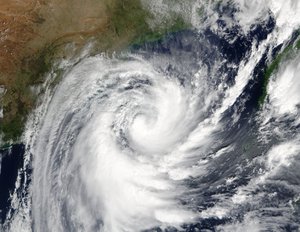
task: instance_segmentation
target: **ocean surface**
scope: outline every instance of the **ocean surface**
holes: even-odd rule
[[[121,53],[108,56],[101,54],[93,56],[85,55],[75,62],[63,61],[64,78],[54,91],[46,91],[42,103],[30,117],[24,137],[24,144],[14,146],[9,150],[1,151],[0,200],[2,227],[4,231],[101,231],[105,232],[138,231],[299,231],[300,224],[300,55],[294,44],[300,38],[297,31],[300,25],[300,5],[292,1],[254,1],[250,4],[243,0],[233,4],[204,5],[204,14],[192,17],[193,29],[168,34],[161,40],[133,46]],[[264,91],[264,77],[266,68],[288,46],[294,47],[271,76],[266,90],[267,95],[263,104],[259,101]],[[201,6],[202,1],[195,1],[193,7]]]

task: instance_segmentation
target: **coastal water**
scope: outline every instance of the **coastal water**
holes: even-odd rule
[[[291,20],[284,17],[287,11],[298,15],[300,10],[288,0],[285,7],[274,1],[262,1],[259,10],[255,4],[239,1],[238,5],[218,5],[211,9],[207,6],[207,17],[199,27],[193,20],[195,28],[168,34],[160,40],[130,47],[127,51],[110,56],[103,54],[83,57],[80,61],[66,67],[62,80],[53,93],[46,94],[43,102],[30,119],[25,134],[26,144],[13,147],[14,156],[5,153],[2,160],[1,179],[7,188],[0,197],[5,214],[4,228],[25,231],[98,231],[106,232],[145,231],[298,231],[300,227],[300,122],[299,118],[300,90],[300,57],[294,43],[299,39],[296,30],[300,25],[300,19]],[[265,89],[265,71],[271,63],[287,46],[293,51],[271,76]],[[259,102],[265,90],[267,92],[263,102]],[[9,198],[8,191],[13,191]]]
[[[18,174],[23,166],[24,144],[17,144],[10,147],[0,150],[0,155],[1,159],[0,166],[1,164],[0,173],[0,213],[1,223],[3,223],[11,207],[11,194],[15,191]]]

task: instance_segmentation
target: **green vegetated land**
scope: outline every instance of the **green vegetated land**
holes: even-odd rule
[[[26,117],[34,107],[35,102],[38,95],[31,90],[31,87],[39,85],[44,82],[44,75],[51,70],[52,64],[52,59],[54,55],[55,49],[50,46],[47,46],[35,56],[31,57],[24,58],[22,62],[22,68],[14,75],[18,75],[10,86],[7,87],[7,91],[2,100],[2,105],[4,114],[4,118],[1,120],[0,129],[3,134],[3,140],[6,144],[9,143],[16,142],[22,134],[26,120]]]
[[[288,46],[281,52],[279,54],[278,53],[274,59],[266,69],[263,76],[262,93],[259,99],[259,106],[261,107],[265,101],[265,100],[267,96],[267,90],[268,84],[272,75],[278,71],[279,67],[282,62],[283,61],[291,58],[299,51],[300,47],[300,39],[297,39],[295,43]]]
[[[155,27],[156,28],[151,28],[147,22],[149,20],[153,19],[155,16],[141,6],[140,0],[125,0],[121,1],[118,1],[117,4],[112,11],[113,16],[111,21],[112,25],[112,29],[116,38],[121,37],[128,36],[129,40],[127,45],[140,45],[146,42],[150,42],[157,41],[163,38],[166,34],[178,31],[189,28],[191,26],[189,23],[185,22],[182,16],[174,13],[171,17]]]
[[[39,96],[43,91],[36,93],[32,91],[32,87],[41,85],[45,81],[45,77],[51,70],[57,73],[56,77],[53,81],[52,86],[58,83],[61,78],[62,70],[54,70],[54,61],[59,60],[67,55],[63,46],[72,42],[72,40],[67,40],[59,39],[47,44],[34,55],[22,59],[22,67],[15,73],[18,77],[14,79],[13,83],[6,87],[6,94],[0,99],[3,108],[4,118],[0,119],[0,131],[2,134],[2,143],[7,144],[18,142],[23,132],[27,116],[33,109]],[[166,34],[185,29],[191,26],[179,15],[174,14],[170,19],[153,29],[148,25],[147,21],[154,17],[150,12],[143,8],[139,0],[116,0],[107,5],[107,10],[109,17],[107,26],[104,31],[97,32],[91,35],[82,35],[86,41],[93,39],[95,46],[94,53],[101,52],[111,52],[120,50],[132,45],[141,45],[146,42],[156,41],[162,39]]]

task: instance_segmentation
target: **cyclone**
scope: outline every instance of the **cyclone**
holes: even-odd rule
[[[24,173],[33,180],[21,191],[28,199],[12,219],[10,228],[30,228],[23,231],[92,231],[111,232],[170,231],[298,231],[300,227],[300,107],[300,63],[299,49],[296,45],[299,40],[300,14],[299,4],[292,1],[256,1],[232,1],[228,4],[209,5],[202,1],[194,1],[190,7],[190,20],[194,29],[171,33],[160,41],[150,43],[112,54],[84,55],[74,62],[64,61],[62,82],[52,91],[45,92],[44,100],[27,124],[27,157],[30,168]],[[289,53],[274,69],[266,83],[265,72],[277,55]],[[157,15],[165,13],[156,11],[162,3],[154,1],[148,4]],[[202,7],[204,16],[199,17],[196,7]],[[258,103],[265,93],[264,103]],[[289,14],[295,16],[289,19],[285,16]],[[29,218],[24,224],[23,218]]]
[[[181,197],[187,190],[182,181],[184,177],[177,177],[175,171],[180,167],[180,163],[185,161],[185,157],[179,158],[178,150],[184,145],[181,141],[187,138],[191,129],[196,126],[198,116],[195,107],[197,100],[192,98],[192,90],[187,90],[181,86],[179,82],[156,71],[150,64],[139,58],[129,57],[124,60],[95,57],[81,63],[68,74],[51,103],[52,113],[46,116],[42,139],[36,151],[47,156],[47,162],[41,157],[41,166],[37,172],[37,179],[40,183],[35,191],[37,195],[35,200],[41,203],[36,210],[36,226],[41,229],[46,227],[39,218],[52,218],[46,225],[56,230],[63,230],[65,225],[72,227],[80,226],[88,231],[103,229],[103,231],[114,231],[150,228],[162,224],[177,224],[193,220],[194,216],[193,210],[186,206],[178,207]],[[65,213],[73,215],[65,222],[60,221]],[[73,92],[71,97],[64,94],[69,91]]]

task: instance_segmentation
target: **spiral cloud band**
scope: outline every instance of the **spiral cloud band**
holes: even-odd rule
[[[195,0],[186,2],[168,1],[142,1],[157,17],[165,15],[169,9],[183,15],[181,8],[192,13],[184,17],[192,23],[193,29],[168,34],[161,41],[151,42],[111,56],[101,55],[91,56],[88,52],[74,61],[62,60],[63,77],[61,83],[53,89],[47,88],[42,102],[28,121],[25,134],[26,146],[24,168],[20,172],[12,202],[14,212],[4,226],[12,231],[60,232],[65,231],[135,232],[216,231],[297,231],[300,227],[300,136],[299,107],[300,103],[299,52],[299,34],[295,33],[300,27],[300,5],[294,1],[263,0],[259,1],[207,1]],[[269,67],[274,67],[274,59],[276,67],[266,81],[265,74]],[[22,182],[22,174],[27,181]]]
[[[254,188],[269,182],[289,159],[299,152],[298,139],[274,147],[270,150],[266,159],[255,155],[256,150],[241,148],[239,144],[246,144],[250,141],[256,141],[251,135],[236,137],[245,129],[239,128],[242,123],[243,100],[239,100],[250,78],[251,64],[239,66],[239,79],[233,84],[229,81],[216,83],[210,78],[204,64],[192,77],[182,82],[181,78],[162,69],[153,61],[160,58],[148,59],[140,55],[125,54],[114,58],[99,56],[86,58],[66,73],[63,81],[52,97],[34,148],[35,154],[40,154],[34,158],[33,208],[34,228],[38,231],[102,231],[107,232],[161,230],[182,230],[184,225],[193,225],[199,221],[217,217],[221,224],[236,212],[241,210],[248,197],[253,198],[252,206],[257,202],[265,202],[263,195],[253,195]],[[281,77],[270,84],[282,87],[271,89],[271,100],[257,120],[265,120],[259,130],[274,131],[274,125],[268,118],[273,111],[273,118],[281,117],[276,110],[283,106],[276,97],[284,86]],[[280,159],[277,165],[278,153],[282,154],[285,149],[292,150]],[[263,176],[257,168],[260,162],[265,164]],[[250,182],[242,180],[257,169]],[[270,145],[263,145],[263,150],[270,149]],[[216,62],[214,67],[221,66],[222,62]],[[294,70],[293,62],[287,70]],[[291,103],[294,107],[299,103],[295,100]],[[283,218],[281,223],[286,223],[287,218]],[[259,51],[252,54],[260,56]],[[298,117],[291,115],[293,121]],[[299,92],[289,91],[293,95]],[[229,226],[228,231],[233,229]]]
[[[95,57],[83,62],[68,74],[52,100],[43,128],[37,152],[44,155],[36,159],[46,163],[39,166],[38,160],[36,168],[41,170],[36,171],[37,187],[34,201],[41,203],[34,208],[37,229],[44,228],[43,218],[48,218],[46,225],[53,230],[62,231],[67,226],[92,231],[103,226],[103,231],[125,231],[142,230],[164,224],[179,224],[193,221],[195,216],[192,208],[188,205],[180,204],[181,196],[188,191],[184,184],[184,176],[178,176],[178,172],[184,162],[188,162],[185,166],[194,166],[188,159],[192,157],[192,147],[185,148],[191,128],[197,128],[197,98],[193,98],[193,90],[183,88],[176,79],[165,76],[143,60],[134,58],[123,61],[101,57]],[[67,219],[63,214],[71,214]],[[64,217],[68,221],[61,221]]]

